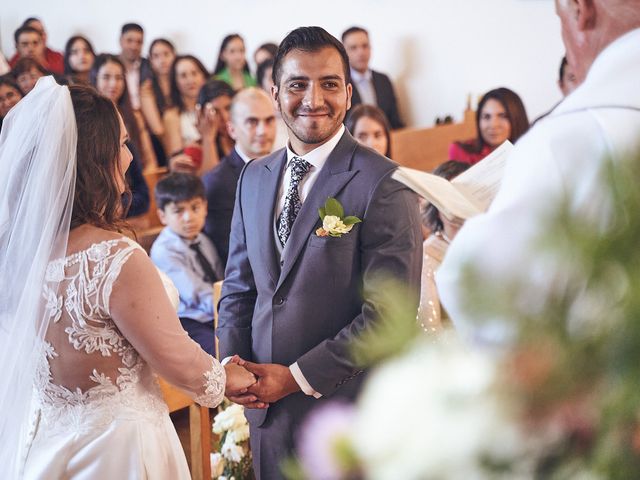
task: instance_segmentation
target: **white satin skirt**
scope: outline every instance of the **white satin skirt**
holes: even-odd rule
[[[137,398],[134,404],[124,405],[120,402],[109,402],[96,408],[72,408],[53,419],[45,417],[52,412],[38,411],[32,431],[31,443],[27,451],[23,472],[25,480],[48,479],[101,480],[126,479],[177,480],[190,480],[190,475],[185,455],[165,405],[161,399],[152,398],[150,402],[141,402],[142,398]],[[141,411],[141,403],[147,407]]]

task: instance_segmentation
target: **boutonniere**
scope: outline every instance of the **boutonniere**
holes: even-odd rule
[[[344,216],[344,210],[339,201],[334,198],[328,198],[324,206],[319,208],[319,215],[324,225],[316,230],[316,235],[322,237],[328,236],[339,237],[351,231],[354,225],[361,222],[360,218],[353,216]]]

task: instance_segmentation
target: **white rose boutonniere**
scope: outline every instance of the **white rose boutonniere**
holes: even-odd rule
[[[323,237],[326,236],[339,237],[350,232],[355,224],[361,223],[360,218],[353,216],[344,216],[344,210],[339,201],[334,198],[328,198],[324,206],[319,209],[319,215],[324,225],[316,230],[316,235]]]

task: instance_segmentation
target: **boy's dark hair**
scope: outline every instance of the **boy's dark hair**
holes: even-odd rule
[[[127,23],[122,26],[121,31],[121,35],[123,35],[130,31],[136,31],[142,33],[140,34],[144,34],[144,31],[142,26],[136,23]]]
[[[29,26],[24,25],[20,27],[14,32],[14,40],[16,45],[18,44],[19,38],[23,33],[35,33],[42,37],[42,35],[40,31],[34,28]]]
[[[357,26],[353,26],[345,30],[342,34],[341,39],[343,43],[348,35],[355,33],[363,33],[367,35],[368,36],[369,34],[367,30],[361,27]]]
[[[185,173],[171,173],[162,179],[156,184],[154,192],[157,208],[163,210],[168,204],[181,202],[190,200],[194,198],[201,198],[206,200],[204,186],[200,178],[196,175]]]
[[[301,50],[305,52],[316,52],[323,48],[330,47],[335,48],[341,56],[343,65],[346,84],[350,83],[350,74],[349,59],[342,43],[336,38],[320,27],[316,26],[300,27],[290,32],[283,40],[280,44],[274,60],[272,75],[275,86],[279,87],[281,74],[282,63],[287,54],[294,50]]]
[[[469,164],[457,161],[449,160],[438,166],[432,173],[448,180],[451,180],[469,168]],[[435,233],[443,230],[444,226],[439,216],[439,211],[433,204],[429,203],[424,211],[423,222],[425,226],[431,230],[431,233]]]

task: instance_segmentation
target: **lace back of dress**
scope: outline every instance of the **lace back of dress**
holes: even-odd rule
[[[142,364],[136,352],[122,335],[110,317],[109,300],[113,285],[124,263],[139,246],[126,238],[109,240],[94,244],[89,248],[49,264],[43,292],[47,303],[47,311],[51,318],[45,339],[43,362],[40,372],[40,389],[49,400],[72,393],[80,400],[98,391],[119,391],[129,382],[135,380]]]

